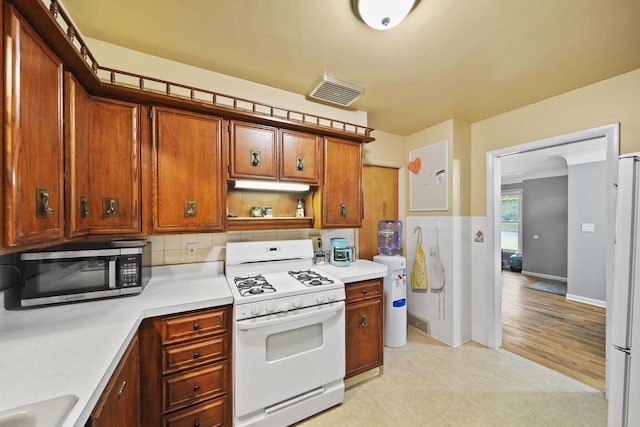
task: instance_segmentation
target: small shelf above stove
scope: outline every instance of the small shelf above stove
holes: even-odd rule
[[[286,229],[312,228],[314,221],[312,217],[273,217],[269,218],[261,217],[229,217],[227,220],[227,231],[257,230]]]

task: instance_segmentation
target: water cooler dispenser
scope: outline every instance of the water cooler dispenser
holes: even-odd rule
[[[379,222],[378,247],[379,255],[374,256],[373,261],[386,265],[388,269],[387,274],[383,279],[384,291],[384,345],[388,347],[401,347],[406,344],[407,328],[406,258],[402,256],[402,221],[383,220]]]

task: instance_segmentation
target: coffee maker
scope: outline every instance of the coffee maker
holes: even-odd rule
[[[346,238],[331,238],[330,245],[330,264],[337,266],[344,267],[348,267],[353,259],[353,254],[351,249]]]

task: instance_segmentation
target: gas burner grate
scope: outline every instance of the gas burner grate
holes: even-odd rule
[[[321,275],[317,272],[312,270],[302,270],[298,271],[289,271],[288,274],[306,286],[310,287],[315,286],[333,284],[333,280]]]
[[[241,296],[248,296],[260,294],[265,293],[269,293],[276,292],[276,289],[270,284],[267,281],[261,274],[256,275],[248,276],[238,276],[233,279],[235,283]]]

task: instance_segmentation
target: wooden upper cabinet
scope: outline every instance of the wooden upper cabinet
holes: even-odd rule
[[[223,231],[226,211],[225,194],[223,184],[222,166],[226,163],[222,157],[222,119],[216,117],[155,106],[153,110],[152,167],[152,184],[153,188],[152,207],[152,232],[194,232]]]
[[[283,181],[289,181],[302,182],[314,185],[318,185],[320,177],[322,152],[321,151],[321,144],[322,140],[316,135],[287,130],[280,130],[280,161],[279,178]]]
[[[64,231],[63,130],[63,64],[22,18],[12,6],[5,4],[4,15],[4,152],[3,164],[4,182],[4,231],[3,242],[5,247],[10,247],[42,242],[54,242],[63,238]]]
[[[321,203],[321,207],[316,205],[316,212],[321,212],[323,216],[315,223],[315,227],[332,228],[361,227],[362,223],[362,150],[361,143],[334,138],[326,137],[324,147],[324,170]]]
[[[277,129],[272,127],[244,122],[230,121],[230,159],[229,178],[252,179],[270,179],[275,180],[277,177]]]
[[[67,203],[67,226],[69,238],[85,235],[117,234],[122,233],[132,234],[141,232],[141,171],[141,137],[140,133],[141,107],[137,104],[89,96],[73,77],[67,73],[65,84],[66,91],[65,102],[67,120],[66,133]]]

